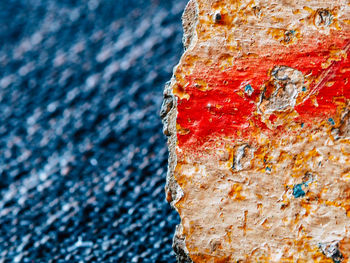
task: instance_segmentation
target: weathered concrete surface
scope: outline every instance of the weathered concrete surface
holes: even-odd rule
[[[333,1],[317,0],[266,1],[190,0],[183,16],[185,53],[174,71],[174,77],[166,88],[163,115],[165,119],[165,132],[169,137],[170,153],[167,190],[167,199],[180,214],[182,221],[174,236],[174,248],[181,262],[349,262],[350,252],[350,98],[350,60],[349,56],[350,38],[350,2],[346,0]]]

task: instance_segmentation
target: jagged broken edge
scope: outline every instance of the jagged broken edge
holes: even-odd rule
[[[176,83],[175,73],[178,66],[181,65],[183,59],[186,55],[186,53],[193,49],[197,40],[196,27],[197,29],[199,10],[197,0],[190,0],[187,5],[182,16],[182,22],[184,34],[183,37],[184,52],[178,64],[174,67],[172,79],[165,85],[163,94],[164,98],[160,113],[163,124],[163,132],[168,138],[168,147],[169,151],[168,166],[165,189],[166,193],[166,198],[172,207],[176,210],[175,204],[182,198],[183,192],[181,188],[174,177],[174,173],[177,163],[176,149],[177,141],[176,127],[177,111],[177,99],[173,92],[173,88]],[[176,228],[173,240],[173,248],[176,254],[177,261],[181,263],[192,263],[186,244],[186,238],[183,233],[182,222]]]

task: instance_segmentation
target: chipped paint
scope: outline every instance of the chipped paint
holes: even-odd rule
[[[168,189],[172,192],[181,191],[181,196],[171,195],[168,199],[178,211],[182,220],[177,232],[174,246],[180,262],[349,262],[350,252],[350,105],[350,25],[348,21],[350,14],[350,4],[345,0],[334,1],[314,0],[269,1],[265,0],[192,0],[184,13],[185,52],[175,72],[169,89],[177,102],[170,105],[175,112],[166,122],[172,123],[173,130],[169,133],[171,154]]]

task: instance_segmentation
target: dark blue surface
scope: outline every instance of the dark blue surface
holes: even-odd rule
[[[173,67],[178,61],[182,52],[181,36],[182,32],[180,17],[187,0],[136,1],[132,0],[92,0],[88,1],[58,0],[10,0],[0,2],[0,232],[0,262],[176,262],[171,246],[174,228],[178,221],[177,215],[165,201],[164,189],[167,160],[167,150],[159,114],[164,83],[170,79]]]

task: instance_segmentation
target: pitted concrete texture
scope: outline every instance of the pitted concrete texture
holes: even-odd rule
[[[165,91],[165,100],[172,99],[171,107],[164,107],[168,113],[163,115],[165,132],[168,137],[170,154],[166,193],[167,199],[180,215],[181,223],[177,226],[174,241],[174,247],[180,262],[350,262],[350,139],[349,135],[350,85],[350,1],[302,0],[281,1],[277,0],[190,0],[183,16],[185,52],[174,70],[174,75]]]

